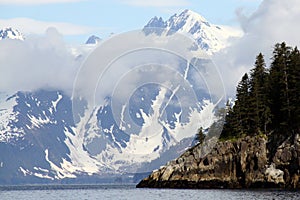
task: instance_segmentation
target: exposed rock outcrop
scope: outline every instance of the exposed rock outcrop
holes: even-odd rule
[[[148,177],[141,181],[136,187],[174,188],[295,188],[300,189],[300,183],[299,179],[300,173],[300,138],[297,134],[294,139],[288,139],[279,146],[274,156],[270,158],[268,157],[267,140],[265,136],[248,137],[242,138],[235,141],[220,141],[206,154],[209,144],[203,145],[198,145],[190,149],[178,158],[170,162],[166,165],[155,171]]]

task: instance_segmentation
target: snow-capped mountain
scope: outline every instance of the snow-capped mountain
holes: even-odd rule
[[[158,167],[167,161],[176,157],[192,144],[194,132],[187,133],[191,130],[191,123],[184,126],[176,126],[173,121],[174,113],[178,113],[178,109],[168,106],[169,116],[164,125],[165,129],[151,136],[143,135],[148,131],[158,131],[148,125],[155,125],[151,118],[157,115],[162,105],[160,101],[166,94],[161,88],[148,86],[149,93],[144,94],[145,103],[133,107],[131,111],[136,113],[136,124],[141,123],[143,131],[138,135],[128,135],[114,118],[109,104],[96,109],[84,125],[85,129],[81,132],[73,121],[71,98],[61,91],[53,91],[41,90],[34,92],[18,92],[11,96],[1,93],[0,102],[0,150],[7,153],[0,154],[0,180],[1,184],[32,183],[44,183],[61,180],[74,180],[89,177],[102,179],[107,176],[119,176],[125,173],[134,174],[138,172],[150,171]],[[184,139],[168,132],[167,128],[176,132],[176,128],[181,129],[187,128]],[[201,114],[204,118],[210,116],[212,111],[210,105],[204,105],[205,109],[201,113],[194,112],[193,115]],[[131,101],[136,101],[141,94],[137,94]],[[152,95],[153,90],[157,92]]]
[[[85,44],[90,44],[94,45],[98,44],[101,40],[102,39],[97,36],[93,35],[89,37]]]
[[[174,91],[160,85],[152,83],[141,85],[132,93],[128,101],[121,105],[121,111],[116,118],[111,96],[107,96],[104,103],[91,108],[82,101],[80,109],[84,114],[80,115],[78,120],[74,118],[72,102],[82,99],[73,99],[62,91],[46,89],[30,92],[19,91],[14,94],[0,93],[0,151],[5,153],[0,153],[0,183],[30,183],[55,181],[86,180],[92,177],[100,178],[101,180],[124,174],[131,174],[152,171],[168,161],[176,157],[192,144],[197,129],[201,126],[206,130],[215,119],[214,113],[215,105],[209,100],[211,96],[207,90],[203,89],[206,83],[199,81],[201,77],[195,76],[198,72],[194,65],[186,61],[179,60],[177,73],[194,88],[192,94],[184,96],[185,100],[194,98],[198,101],[194,106],[185,105],[185,101],[181,102]],[[143,29],[146,34],[154,33],[167,35],[176,32],[190,35],[196,40],[202,49],[211,54],[225,47],[230,37],[238,36],[238,33],[221,26],[212,25],[199,15],[189,10],[186,10],[179,15],[175,14],[166,21],[161,18],[154,17]],[[85,56],[95,48],[100,39],[92,35],[82,47],[70,47],[70,51],[77,60],[85,60]],[[17,37],[17,32],[12,32],[13,28],[0,32],[4,38],[13,36]],[[195,63],[209,64],[209,61],[203,58],[194,58]],[[206,67],[199,69],[205,72]],[[157,76],[154,72],[151,76]],[[183,109],[184,105],[187,109]]]
[[[147,33],[153,32],[166,35],[174,33],[180,33],[189,35],[198,42],[199,46],[209,54],[216,52],[224,48],[230,44],[229,39],[233,37],[241,37],[242,32],[236,29],[230,27],[214,25],[210,23],[203,17],[197,13],[190,10],[184,10],[182,13],[173,15],[169,19],[165,21],[161,18],[156,17],[152,18],[144,28]],[[157,28],[162,29],[160,32]]]
[[[9,27],[10,28],[6,28],[0,29],[0,40],[7,39],[11,39],[24,40],[24,36],[17,30]]]

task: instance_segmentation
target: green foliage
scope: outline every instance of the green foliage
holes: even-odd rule
[[[196,141],[197,141],[201,144],[204,142],[205,138],[206,135],[203,133],[203,129],[201,126],[198,130],[197,134],[196,135]]]
[[[300,93],[300,54],[298,48],[293,48],[295,49],[291,52],[290,59],[291,65],[290,70],[289,81],[290,91],[289,95],[290,99],[290,108],[292,112],[291,113],[290,125],[292,129],[293,130],[297,130],[299,133],[300,125]]]
[[[271,65],[267,72],[264,56],[260,53],[256,58],[254,67],[250,72],[250,78],[246,73],[242,78],[237,87],[236,99],[233,107],[227,107],[227,113],[223,130],[220,139],[231,139],[245,136],[264,135],[271,133],[274,135],[277,134],[276,138],[287,138],[296,132],[300,132],[300,54],[298,48],[287,47],[285,43],[275,44]],[[288,134],[279,137],[277,136],[284,132]]]
[[[271,121],[270,116],[270,110],[268,106],[267,99],[267,73],[266,71],[264,58],[262,54],[260,53],[256,58],[255,66],[254,67],[251,71],[250,87],[249,104],[249,105],[251,109],[249,109],[250,113],[249,114],[251,119],[253,119],[253,124],[252,122],[251,127],[250,131],[253,133],[257,132],[262,131],[266,132],[267,126],[270,122]]]
[[[272,113],[272,128],[278,128],[284,131],[288,127],[288,123],[290,119],[291,110],[290,105],[290,99],[289,95],[290,91],[289,82],[289,75],[290,61],[289,63],[290,58],[290,54],[291,48],[287,47],[285,43],[280,44],[276,44],[273,52],[273,56],[269,76],[269,83],[268,87],[271,113]]]

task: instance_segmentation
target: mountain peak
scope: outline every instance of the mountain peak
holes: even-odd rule
[[[188,9],[186,9],[179,14],[175,14],[165,21],[161,18],[155,17],[150,20],[145,27],[144,31],[148,34],[153,33],[160,35],[164,34],[168,35],[173,33],[177,33],[186,34],[193,38],[198,44],[201,49],[205,51],[209,54],[212,54],[229,45],[228,40],[231,37],[237,37],[241,36],[240,31],[230,28],[223,26],[217,26],[208,22],[204,17],[197,13]]]
[[[145,27],[146,28],[154,28],[152,27],[156,28],[158,27],[161,28],[165,28],[166,26],[166,22],[161,18],[163,17],[159,17],[159,18],[156,16],[154,17],[149,21]]]
[[[174,31],[182,31],[182,32],[194,34],[196,32],[202,29],[206,26],[209,27],[211,26],[207,20],[199,14],[193,11],[186,9],[178,15],[179,14],[176,14],[170,17],[167,22],[168,26]]]
[[[1,29],[0,30],[0,40],[7,39],[11,39],[24,40],[24,36],[16,29],[9,27]]]
[[[89,37],[85,44],[97,44],[102,40],[97,36],[93,35]]]
[[[206,22],[208,22],[205,18],[198,13],[188,9],[186,9],[178,16],[187,17],[193,19],[197,21]]]

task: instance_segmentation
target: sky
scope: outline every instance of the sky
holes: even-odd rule
[[[70,54],[70,44],[84,44],[90,35],[94,34],[104,39],[108,38],[111,33],[121,33],[142,28],[153,16],[162,16],[165,20],[175,13],[179,13],[187,8],[199,13],[211,23],[221,25],[237,26],[244,32],[243,36],[237,40],[231,41],[232,45],[217,53],[212,58],[221,73],[226,90],[229,95],[234,94],[236,86],[243,74],[253,68],[255,58],[260,52],[264,54],[268,66],[271,61],[274,44],[285,41],[290,46],[300,46],[299,34],[300,30],[300,0],[169,0],[153,0],[149,1],[127,0],[111,0],[107,1],[85,0],[0,0],[0,27],[12,26],[25,34],[26,40],[22,42],[9,40],[0,42],[0,91],[7,91],[32,90],[46,87],[72,91],[73,83],[81,63]]]
[[[44,34],[48,27],[55,27],[64,37],[68,42],[75,43],[84,43],[90,35],[94,34],[102,38],[106,38],[113,33],[119,33],[142,28],[152,17],[157,16],[167,19],[175,13],[179,13],[185,9],[190,9],[200,14],[213,24],[238,26],[237,12],[241,11],[247,15],[249,15],[257,9],[262,0],[150,0],[70,0],[0,0],[0,27],[12,26],[18,29],[25,34]]]

